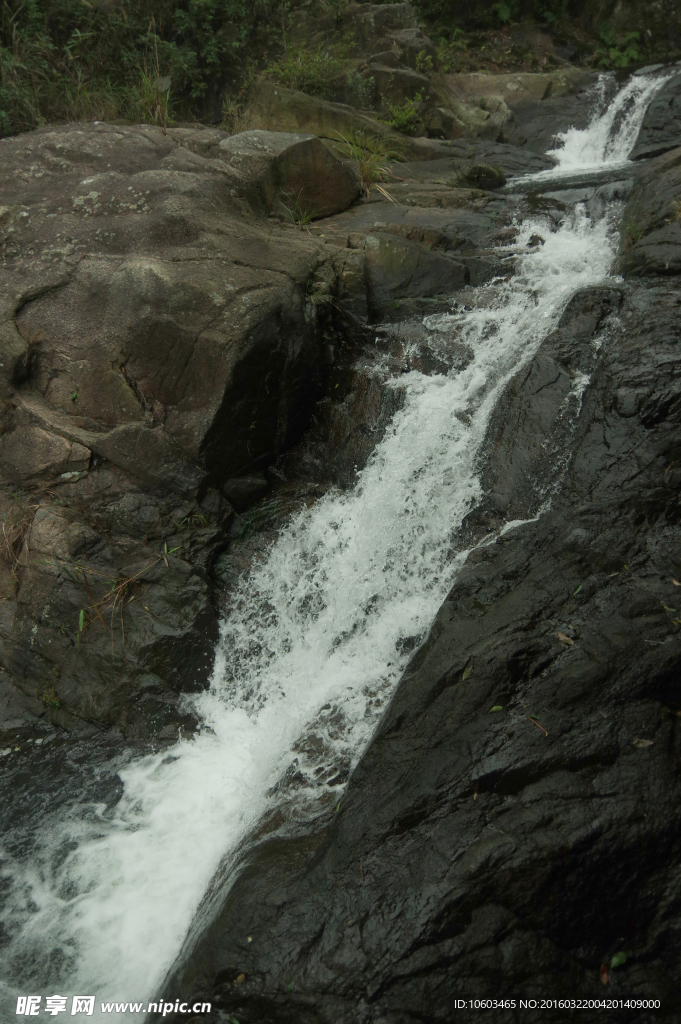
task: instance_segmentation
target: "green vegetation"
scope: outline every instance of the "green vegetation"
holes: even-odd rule
[[[414,135],[418,131],[420,120],[420,105],[422,101],[422,93],[418,93],[413,99],[408,99],[401,104],[387,104],[381,118],[383,122],[398,131],[406,135]]]
[[[280,202],[282,208],[283,214],[290,222],[299,226],[301,230],[316,216],[316,211],[307,209],[304,205],[302,198],[302,188],[297,195],[286,195],[290,205]]]
[[[440,71],[446,74],[460,70],[460,63],[462,55],[467,51],[469,43],[468,38],[460,28],[454,28],[448,38],[440,38],[437,49],[437,66]]]
[[[270,63],[265,72],[269,77],[287,87],[328,100],[341,101],[360,108],[372,109],[375,89],[374,78],[361,76],[357,71],[356,62],[349,57],[347,43],[331,46],[320,46],[314,51],[303,46],[289,47],[281,59]]]
[[[238,132],[247,91],[256,74],[263,74],[289,87],[362,109],[374,109],[375,80],[360,72],[359,46],[348,17],[348,0],[0,0],[0,137],[59,121],[97,119],[172,124],[172,118],[212,120],[222,104],[223,124]],[[552,59],[534,52],[530,43],[513,33],[525,23],[536,25],[569,42],[585,64],[617,68],[671,53],[678,44],[678,32],[666,18],[642,3],[633,6],[626,19],[608,20],[613,3],[595,9],[584,0],[474,0],[468,5],[453,5],[450,0],[412,0],[436,46],[436,54],[422,49],[414,62],[421,73],[542,67]],[[417,99],[387,108],[386,122],[409,135],[418,123]],[[314,19],[326,26],[321,34]]]
[[[612,67],[625,68],[630,64],[639,62],[642,58],[642,54],[639,49],[640,33],[636,31],[626,33],[619,36],[608,22],[604,22],[600,27],[599,33],[601,40],[607,45],[607,51],[598,50],[599,66],[606,68]]]
[[[53,686],[48,686],[41,697],[41,701],[46,709],[48,708],[57,709],[60,707],[60,699]]]
[[[169,121],[171,108],[188,115],[204,108],[227,77],[237,75],[244,60],[244,47],[262,25],[271,23],[272,10],[282,6],[281,0],[123,0],[109,3],[86,0],[4,0],[0,13],[0,136],[30,129],[48,121],[127,118],[164,124]]]
[[[370,136],[360,133],[353,134],[349,139],[336,132],[341,142],[344,154],[356,163],[361,194],[366,197],[370,196],[371,186],[387,181],[391,173],[387,165],[390,160],[403,160],[403,155],[376,136]]]
[[[641,239],[643,235],[643,229],[635,220],[631,219],[621,224],[621,228],[624,244],[623,248],[624,252]]]

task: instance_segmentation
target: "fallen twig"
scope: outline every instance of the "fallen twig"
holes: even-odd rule
[[[545,733],[546,736],[548,736],[548,733],[546,729],[542,726],[540,724],[533,716],[528,716],[528,719]]]

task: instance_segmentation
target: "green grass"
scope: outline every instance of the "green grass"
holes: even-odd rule
[[[378,137],[367,135],[363,133],[354,133],[348,138],[337,132],[344,155],[354,161],[358,175],[361,194],[366,197],[370,196],[371,186],[387,181],[391,173],[387,165],[388,161],[404,159],[403,155],[394,147]]]
[[[423,96],[419,92],[413,99],[409,99],[401,104],[387,104],[381,118],[383,122],[403,134],[412,135],[416,133],[420,122],[420,105]]]
[[[328,100],[344,102],[358,108],[372,109],[376,82],[372,77],[362,77],[357,70],[356,62],[347,55],[347,48],[343,43],[311,49],[303,45],[288,48],[283,57],[268,64],[265,73],[267,77],[289,88]]]
[[[302,199],[302,188],[297,195],[293,195],[285,194],[289,202],[286,205],[282,200],[280,203],[284,217],[292,223],[298,225],[301,230],[317,215],[317,211],[307,209]]]

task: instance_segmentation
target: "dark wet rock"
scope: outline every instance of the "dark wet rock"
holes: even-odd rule
[[[356,483],[358,471],[363,469],[394,415],[403,403],[403,397],[398,389],[386,387],[384,379],[369,372],[362,366],[353,371],[349,392],[341,402],[329,397],[317,408],[310,433],[298,447],[282,460],[281,467],[287,479],[300,479],[331,483],[346,489]]]
[[[240,511],[266,494],[268,489],[268,483],[264,473],[254,473],[247,476],[227,479],[222,486],[222,492],[236,510]]]
[[[595,79],[593,73],[573,67],[565,66],[545,72],[516,72],[495,74],[473,73],[444,75],[439,91],[441,101],[452,109],[465,126],[464,137],[487,139],[494,143],[511,143],[541,154],[550,148],[555,135],[573,124],[585,127],[592,109],[592,98],[589,90]]]
[[[450,147],[453,158],[463,161],[484,162],[501,167],[506,176],[510,177],[550,169],[554,164],[554,160],[540,153],[535,152],[528,148],[521,148],[514,144],[492,142],[483,140],[472,139],[453,142]]]
[[[618,265],[626,277],[647,277],[653,275],[673,275],[681,273],[681,160],[681,149],[677,149],[653,161],[637,179],[623,215],[622,226],[622,250]]]
[[[527,513],[532,467],[542,465],[541,439],[558,442],[577,372],[591,374],[575,410],[559,488],[545,514],[472,551],[425,643],[413,657],[375,737],[352,777],[332,822],[295,839],[267,838],[244,856],[243,867],[229,893],[211,892],[212,920],[196,927],[165,986],[170,997],[209,993],[217,1010],[248,1024],[449,1021],[455,998],[538,998],[563,991],[573,997],[659,998],[661,1010],[639,1012],[640,1021],[676,1020],[681,946],[677,909],[681,896],[678,762],[681,751],[679,676],[681,653],[678,619],[679,537],[679,289],[638,285],[618,290],[594,289],[575,297],[557,330],[507,388],[489,433],[488,487],[503,499],[505,517]],[[599,969],[619,954],[617,963],[604,990]],[[485,1009],[490,1021],[508,1021],[508,1010]]]
[[[482,189],[488,191],[503,187],[506,183],[506,178],[502,167],[496,167],[489,164],[475,163],[468,168],[460,173],[461,183],[470,187]]]
[[[544,340],[540,351],[527,368],[513,379],[496,405],[490,421],[482,457],[484,467],[481,476],[485,497],[479,508],[470,513],[467,523],[469,531],[484,509],[495,509],[497,516],[496,529],[505,522],[531,517],[560,487],[579,422],[584,394],[599,361],[598,350],[594,348],[594,340],[620,308],[622,297],[620,290],[600,288],[577,293],[568,304],[555,331]],[[491,530],[492,524],[488,519],[485,530]]]
[[[382,103],[400,105],[419,96],[429,89],[429,79],[422,74],[409,68],[391,67],[372,61],[366,65],[363,75],[367,78],[373,79],[375,89],[374,102],[379,108]]]
[[[523,152],[530,151],[541,154],[560,146],[556,136],[572,127],[583,129],[587,127],[593,114],[593,95],[588,82],[574,94],[554,97],[550,93],[546,100],[537,105],[514,111],[514,126],[506,132],[507,141],[521,147]]]
[[[414,243],[393,236],[377,234],[367,236],[364,247],[366,276],[370,314],[378,320],[398,308],[404,299],[423,298],[447,297],[467,283],[468,276],[464,264],[443,254],[425,251]]]
[[[635,144],[630,156],[634,160],[658,156],[663,153],[681,146],[681,73],[670,78],[656,93],[647,109]]]

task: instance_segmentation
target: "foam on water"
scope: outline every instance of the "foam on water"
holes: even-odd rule
[[[634,75],[608,102],[608,96],[612,83],[612,75],[601,74],[595,88],[594,112],[587,128],[579,129],[572,127],[556,136],[556,146],[547,152],[557,160],[556,167],[532,176],[533,180],[540,182],[577,173],[585,173],[625,167],[637,137],[646,110],[654,95],[668,79],[670,74]]]
[[[438,346],[454,335],[474,349],[474,359],[464,371],[432,378],[413,372],[399,379],[406,400],[351,493],[331,493],[292,519],[263,561],[240,584],[229,619],[223,625],[210,690],[194,702],[207,726],[199,735],[161,754],[134,760],[119,772],[125,788],[112,816],[95,807],[57,822],[46,818],[40,851],[28,865],[6,859],[4,873],[13,886],[4,925],[14,939],[3,951],[2,976],[14,979],[6,1004],[17,991],[56,991],[146,1002],[156,994],[219,864],[281,795],[271,789],[296,757],[303,773],[335,760],[352,767],[364,749],[407,660],[405,639],[425,634],[464,557],[451,555],[457,529],[480,489],[474,465],[495,400],[507,379],[534,353],[575,290],[605,278],[614,256],[613,232],[605,219],[594,226],[580,209],[554,233],[541,221],[526,221],[520,230],[515,276],[469,293],[473,309],[427,321]],[[531,249],[527,241],[536,232],[546,236],[545,246]],[[300,740],[315,734],[314,753]],[[102,1020],[120,1019],[110,1012]]]

